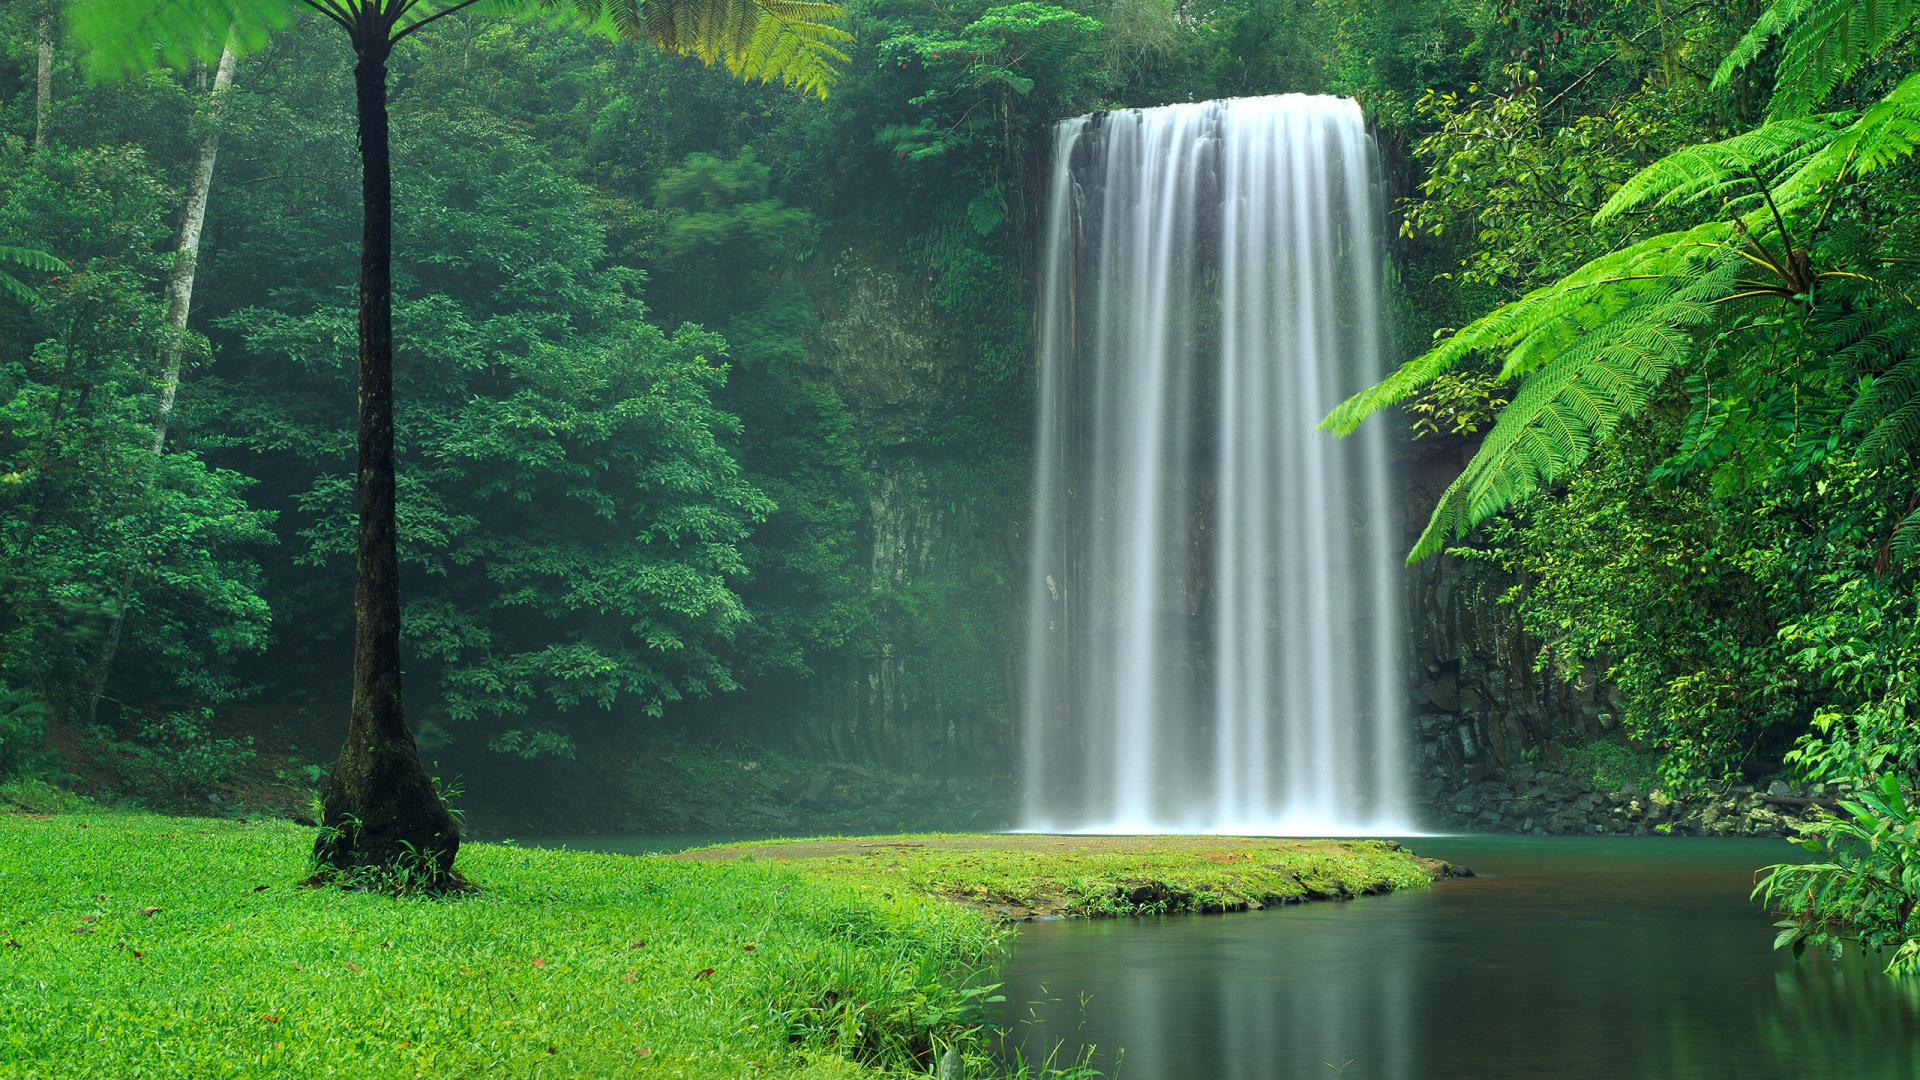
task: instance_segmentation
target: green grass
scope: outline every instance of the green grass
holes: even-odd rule
[[[975,1077],[990,1075],[982,981],[1009,939],[1003,916],[1227,909],[1425,885],[1439,865],[1382,843],[1181,837],[1121,838],[930,836],[733,845],[672,857],[634,857],[470,843],[458,861],[480,892],[432,901],[302,885],[313,831],[285,824],[111,812],[45,784],[0,787],[0,1078],[297,1078],[838,1077],[927,1074],[936,1056],[958,1045]]]
[[[1007,932],[980,914],[914,893],[810,876],[776,862],[717,863],[468,845],[459,865],[483,890],[455,900],[412,900],[301,885],[311,832],[290,825],[91,811],[51,814],[0,813],[0,1076],[149,1078],[268,1077],[836,1077],[873,1075],[876,1068],[924,1072],[934,1049],[959,1041],[980,1073],[985,1064],[977,1003],[955,984],[995,958]]]
[[[1446,870],[1444,864],[1417,858],[1391,842],[1183,836],[1099,837],[929,835],[780,841],[715,846],[681,856],[693,860],[726,860],[741,866],[772,864],[794,867],[811,879],[863,886],[886,897],[936,895],[1016,918],[1038,915],[1093,917],[1174,912],[1233,911],[1311,899],[1351,896],[1425,886]]]

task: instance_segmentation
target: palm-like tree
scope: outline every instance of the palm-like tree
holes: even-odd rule
[[[439,20],[484,2],[491,11],[570,9],[584,22],[725,68],[741,79],[775,80],[824,97],[846,57],[835,46],[849,37],[834,25],[843,9],[817,0],[79,0],[72,9],[72,27],[97,77],[213,59],[230,42],[240,51],[258,47],[271,31],[306,13],[326,18],[347,34],[354,51],[359,144],[363,170],[363,244],[359,296],[357,532],[353,690],[347,737],[327,783],[316,862],[325,869],[406,868],[439,884],[450,880],[459,831],[422,766],[402,709],[398,564],[396,543],[391,296],[392,203],[386,64],[396,43]]]
[[[1778,40],[1779,64],[1766,123],[1725,140],[1682,148],[1631,177],[1596,214],[1594,222],[1662,207],[1712,207],[1698,223],[1608,253],[1474,321],[1333,411],[1322,427],[1346,435],[1370,414],[1405,399],[1474,354],[1500,358],[1502,380],[1522,381],[1462,474],[1444,492],[1408,561],[1428,558],[1484,520],[1574,471],[1623,424],[1647,408],[1669,376],[1697,354],[1696,334],[1714,324],[1729,332],[1752,310],[1809,309],[1814,293],[1841,285],[1870,289],[1891,302],[1829,343],[1831,354],[1871,354],[1880,378],[1849,407],[1848,422],[1867,432],[1857,447],[1871,461],[1920,450],[1920,307],[1871,267],[1832,265],[1846,254],[1826,249],[1822,229],[1840,191],[1920,154],[1920,74],[1911,74],[1864,111],[1813,112],[1827,97],[1920,22],[1920,0],[1773,0],[1718,70],[1716,87],[1750,65]],[[1920,552],[1920,509],[1901,522],[1899,547]]]

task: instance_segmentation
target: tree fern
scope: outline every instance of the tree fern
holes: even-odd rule
[[[1644,406],[1641,390],[1658,384],[1677,357],[1676,344],[1717,304],[1749,297],[1805,299],[1822,280],[1877,282],[1853,271],[1817,271],[1807,252],[1813,233],[1840,186],[1911,156],[1920,148],[1920,79],[1917,73],[1864,112],[1781,119],[1730,139],[1684,148],[1637,173],[1595,215],[1596,224],[1650,203],[1661,208],[1717,196],[1727,218],[1656,236],[1600,258],[1484,316],[1332,411],[1321,427],[1344,435],[1377,410],[1403,400],[1474,353],[1501,357],[1501,379],[1526,379],[1462,476],[1448,489],[1410,558],[1421,559],[1474,524],[1575,466],[1624,419]],[[1871,414],[1876,425],[1861,449],[1877,455],[1920,445],[1920,401],[1911,390],[1920,373],[1898,368],[1888,371],[1877,395],[1863,396],[1856,422]],[[1771,12],[1800,11],[1785,0]],[[1809,235],[1775,235],[1791,227]]]
[[[1467,469],[1446,489],[1408,560],[1424,559],[1486,518],[1573,470],[1624,421],[1639,413],[1691,348],[1691,329],[1710,318],[1715,304],[1735,288],[1741,261],[1729,253],[1693,256],[1693,276],[1672,275],[1639,292],[1570,347],[1558,353],[1525,382],[1486,437]]]
[[[1889,42],[1910,27],[1920,12],[1920,0],[1774,0],[1721,64],[1713,79],[1714,88],[1724,87],[1734,75],[1752,65],[1776,38],[1781,39],[1779,67],[1768,113],[1775,118],[1806,116]]]
[[[1574,340],[1586,334],[1633,301],[1637,295],[1687,267],[1691,258],[1706,249],[1723,247],[1736,231],[1731,223],[1712,222],[1687,230],[1659,235],[1590,262],[1550,285],[1541,287],[1471,323],[1428,352],[1408,362],[1382,382],[1342,403],[1322,422],[1322,428],[1344,436],[1377,410],[1403,400],[1474,353],[1503,354],[1502,380],[1523,376],[1541,367]]]
[[[572,13],[623,38],[648,40],[664,50],[719,64],[737,78],[779,82],[824,97],[848,57],[837,46],[851,37],[833,23],[846,15],[843,7],[814,0],[483,0],[483,9],[498,13],[536,11]],[[182,68],[192,61],[214,62],[231,33],[236,53],[259,49],[271,32],[286,26],[304,10],[319,13],[343,24],[365,12],[395,40],[439,18],[468,7],[473,0],[75,0],[68,12],[75,38],[83,44],[87,68],[97,78],[149,70],[158,64]]]

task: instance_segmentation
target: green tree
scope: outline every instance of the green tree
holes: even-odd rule
[[[247,478],[208,466],[191,454],[152,454],[153,364],[170,333],[158,292],[168,266],[155,247],[168,233],[164,218],[176,195],[158,182],[143,154],[128,149],[76,151],[50,144],[29,157],[19,140],[0,141],[0,231],[59,257],[33,311],[0,311],[0,682],[29,687],[63,709],[85,701],[87,676],[129,580],[137,585],[128,604],[128,658],[143,684],[209,701],[231,698],[240,689],[223,660],[263,645],[269,617],[247,547],[270,542],[269,515],[246,507]]]
[[[657,716],[676,701],[730,690],[756,652],[737,639],[750,620],[737,588],[746,575],[741,545],[773,507],[742,475],[735,453],[740,422],[713,402],[729,376],[717,336],[691,327],[670,338],[642,319],[639,275],[604,263],[603,229],[589,216],[586,189],[556,172],[527,141],[436,112],[403,115],[395,184],[415,212],[400,219],[396,263],[396,452],[400,467],[399,554],[407,585],[402,638],[410,680],[438,683],[432,704],[411,713],[423,742],[474,736],[521,757],[572,753],[571,719],[588,707]],[[191,409],[231,458],[273,478],[287,494],[287,539],[296,556],[277,584],[284,619],[323,622],[337,595],[302,595],[295,582],[354,556],[352,446],[331,423],[353,400],[352,314],[289,254],[347,246],[352,216],[340,205],[286,222],[261,244],[231,254],[287,286],[219,319],[227,361],[195,386]]]
[[[316,843],[315,860],[334,869],[413,867],[435,882],[449,879],[459,843],[457,826],[422,767],[401,703],[401,612],[394,461],[392,271],[392,200],[387,65],[396,43],[480,0],[193,0],[84,0],[75,7],[74,26],[99,72],[135,70],[158,62],[213,61],[224,47],[257,48],[269,32],[289,22],[303,5],[346,32],[355,56],[356,119],[361,150],[363,227],[358,330],[358,445],[354,689],[346,741],[327,782],[322,836]],[[832,44],[846,36],[831,24],[840,8],[806,0],[577,0],[543,0],[523,7],[568,11],[628,38],[649,40],[662,49],[722,64],[737,77],[778,80],[824,96],[845,56]]]

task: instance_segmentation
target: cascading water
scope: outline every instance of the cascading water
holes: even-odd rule
[[[1378,424],[1344,441],[1314,430],[1332,406],[1380,376],[1381,205],[1374,146],[1353,100],[1288,94],[1097,114],[1057,125],[1047,199],[1039,340],[1040,412],[1024,731],[1025,826],[1038,831],[1371,834],[1406,832],[1396,559],[1385,447]]]

